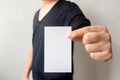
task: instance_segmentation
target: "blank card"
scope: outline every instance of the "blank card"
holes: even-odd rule
[[[69,26],[46,26],[44,29],[44,72],[47,73],[63,73],[61,72],[68,73],[72,71],[71,67],[72,69],[72,60],[71,45],[72,47],[71,43],[71,40],[67,38],[67,35],[70,31],[71,33],[71,27]]]

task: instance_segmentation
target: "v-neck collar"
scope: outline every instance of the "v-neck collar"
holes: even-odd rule
[[[41,23],[52,11],[60,1],[61,0],[58,0],[50,10],[39,22],[40,9],[38,11],[37,19],[38,23]]]

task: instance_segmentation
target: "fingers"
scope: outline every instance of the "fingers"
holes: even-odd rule
[[[103,41],[100,42],[91,44],[85,44],[85,48],[87,52],[91,53],[96,52],[101,52],[102,50],[103,45],[105,45],[107,44]]]
[[[91,53],[95,52],[99,52],[106,51],[111,52],[110,49],[111,51],[111,46],[112,46],[110,42],[103,41],[99,41],[101,42],[90,44],[85,44],[85,48],[87,52]]]
[[[90,27],[86,27],[79,29],[76,30],[71,32],[68,36],[68,38],[72,39],[74,41],[82,41],[85,46],[86,51],[89,53],[90,53],[91,58],[95,60],[104,61],[106,61],[112,58],[112,48],[111,37],[106,27],[104,26],[92,26]]]
[[[111,59],[112,57],[112,53],[109,53],[105,51],[104,52],[100,52],[90,53],[90,57],[95,60],[99,60],[100,61],[105,62]]]
[[[82,41],[83,36],[87,33],[90,32],[108,32],[108,31],[105,26],[87,26],[89,27],[85,27],[80,29],[75,30],[71,32],[70,33],[68,36],[68,38],[72,39],[74,41]]]
[[[82,41],[84,44],[88,44],[95,43],[100,41],[100,33],[98,32],[91,32],[87,33],[83,36]]]
[[[86,44],[96,43],[100,41],[111,41],[111,37],[109,33],[105,32],[89,32],[87,33],[83,36],[82,41],[85,45]]]

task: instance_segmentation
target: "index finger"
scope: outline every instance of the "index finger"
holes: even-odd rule
[[[85,27],[84,27],[80,29],[75,30],[71,32],[68,34],[68,38],[72,39],[74,41],[82,41],[83,36],[87,33],[90,32],[94,32],[107,31],[106,27],[104,26],[87,26]]]

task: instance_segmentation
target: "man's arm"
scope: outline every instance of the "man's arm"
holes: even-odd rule
[[[27,64],[23,75],[23,80],[29,80],[29,75],[31,70],[32,62],[33,50],[31,47],[30,52],[28,58]]]
[[[112,58],[112,47],[111,36],[106,27],[104,26],[88,26],[90,27],[86,27],[72,31],[68,36],[68,38],[69,38],[74,41],[82,41],[85,46],[86,51],[89,53],[90,53],[90,57],[95,60],[103,61],[107,61]]]

